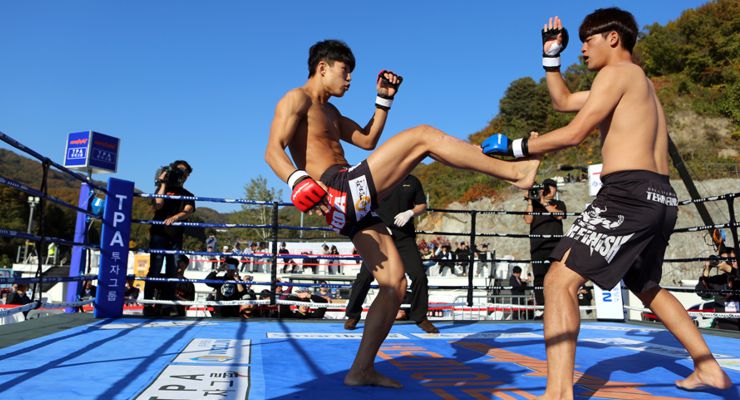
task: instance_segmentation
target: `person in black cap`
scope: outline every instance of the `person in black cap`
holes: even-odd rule
[[[567,212],[565,203],[556,199],[557,191],[557,183],[552,179],[545,179],[540,189],[531,189],[525,197],[527,204],[526,212]],[[530,238],[530,257],[532,261],[539,261],[539,263],[533,263],[532,268],[534,276],[533,286],[543,286],[545,276],[551,264],[541,262],[548,260],[550,254],[561,238],[556,238]],[[563,222],[564,216],[542,215],[523,215],[524,221],[530,225],[530,235],[563,235]],[[535,297],[537,305],[545,305],[543,290],[535,290]]]
[[[212,271],[206,278],[206,280],[220,280],[224,283],[207,283],[205,284],[215,289],[215,295],[214,297],[216,301],[229,301],[245,299],[255,299],[256,295],[249,287],[235,281],[242,281],[238,271],[240,261],[233,257],[227,257],[221,267],[218,271]],[[220,317],[240,317],[240,306],[237,305],[233,306],[215,306],[215,314]],[[245,276],[245,280],[251,280],[251,276]]]

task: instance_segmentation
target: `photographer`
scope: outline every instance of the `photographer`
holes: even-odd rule
[[[247,286],[235,282],[244,280],[239,276],[239,260],[233,257],[227,257],[218,271],[213,271],[207,275],[206,280],[220,280],[224,283],[206,283],[206,285],[215,289],[213,299],[217,301],[229,301],[245,299],[256,299],[256,294]],[[216,306],[214,312],[216,316],[223,317],[239,317],[241,314],[241,308],[238,304],[233,306]],[[243,278],[249,282],[253,278],[248,275]]]
[[[191,200],[179,200],[159,198],[155,198],[153,203],[154,211],[153,220],[164,221],[164,225],[151,225],[149,249],[182,250],[184,230],[183,226],[172,226],[174,222],[185,221],[195,210],[195,202]],[[167,166],[161,167],[157,174],[155,184],[157,189],[155,193],[160,195],[183,196],[194,196],[183,187],[193,168],[185,160],[177,160]],[[174,255],[151,254],[149,270],[146,277],[176,277],[177,267]],[[175,285],[166,283],[148,281],[145,285],[144,292],[144,299],[153,299],[156,291],[156,297],[162,300],[175,300]],[[152,306],[145,306],[143,315],[156,315],[159,309]],[[166,271],[162,271],[164,265]]]
[[[528,204],[526,210],[528,212],[567,212],[565,203],[555,199],[557,194],[557,183],[551,179],[545,179],[541,187],[533,187],[525,198]],[[564,216],[540,215],[524,215],[524,221],[530,225],[530,235],[563,235],[563,222]],[[530,255],[532,261],[547,261],[551,252],[559,242],[560,238],[530,238]],[[534,273],[534,286],[542,286],[550,264],[546,263],[535,263],[531,266]],[[538,305],[544,305],[544,297],[543,290],[535,290],[535,298]]]
[[[698,295],[704,299],[713,301],[704,305],[704,309],[712,308],[717,312],[736,312],[740,311],[738,295],[713,293],[713,291],[738,289],[738,275],[737,262],[735,258],[735,253],[732,249],[722,246],[719,251],[719,255],[714,255],[710,256],[710,260],[706,262],[703,271],[695,288]],[[738,330],[738,320],[717,318],[714,321],[713,327],[724,329]],[[733,258],[731,262],[726,261],[729,258]],[[712,270],[716,271],[712,275]]]

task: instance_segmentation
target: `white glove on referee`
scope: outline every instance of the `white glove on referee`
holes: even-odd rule
[[[414,216],[414,213],[412,209],[411,209],[404,211],[396,215],[394,219],[394,222],[396,226],[401,227],[407,224],[410,219]]]

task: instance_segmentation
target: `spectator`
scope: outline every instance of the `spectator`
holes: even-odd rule
[[[334,300],[335,296],[331,291],[329,288],[328,283],[325,281],[320,281],[320,285],[317,292],[315,294],[325,299],[330,303]]]
[[[444,269],[447,268],[454,274],[454,259],[449,245],[443,245],[438,248],[437,252],[434,257],[435,261],[439,264],[439,275],[446,276],[444,273]]]
[[[308,305],[294,307],[291,317],[299,319],[319,319],[323,318],[326,312],[326,307],[320,307],[312,308]],[[290,301],[299,301],[309,303],[329,303],[329,300],[321,296],[309,293],[305,288],[302,288],[292,295],[288,295],[286,299]]]
[[[512,270],[512,274],[509,280],[509,284],[512,288],[510,293],[514,296],[525,296],[525,289],[528,283],[527,279],[521,277],[522,269],[518,266],[514,266]],[[518,302],[514,304],[524,304]]]
[[[518,266],[514,266],[512,270],[512,274],[509,280],[509,286],[511,286],[511,303],[517,305],[526,305],[525,288],[528,283],[527,279],[521,278],[522,269]],[[512,312],[512,318],[518,320],[522,314],[522,310],[518,309]]]
[[[579,288],[578,295],[578,302],[579,306],[591,306],[593,297],[592,292],[592,287],[584,285]],[[592,310],[581,311],[581,317],[590,317],[592,313]]]
[[[27,292],[30,285],[23,283],[13,284],[13,290],[11,291],[6,299],[6,304],[11,305],[15,305],[22,306],[32,302],[32,300],[28,297]],[[28,311],[23,312],[25,318],[28,315]]]
[[[335,275],[339,274],[339,264],[340,266],[339,260],[335,258],[336,259],[329,259],[327,264],[328,268],[328,274],[331,275]],[[329,256],[339,257],[339,253],[337,247],[334,245],[332,245],[329,252]]]
[[[468,268],[469,268],[470,250],[468,244],[465,242],[460,242],[458,246],[455,251],[454,257],[456,261],[455,266],[455,274],[461,276],[467,276]]]
[[[283,266],[282,273],[292,273],[296,265],[292,258],[284,257],[283,260]],[[291,253],[287,248],[286,242],[282,242],[280,247],[278,251],[279,254],[288,255]]]
[[[423,261],[423,265],[426,271],[426,274],[429,275],[429,268],[435,265],[436,263],[434,260],[434,253],[430,247],[425,245],[424,247],[420,247],[421,256]]]
[[[313,256],[313,252],[310,250],[301,254],[303,254],[307,256],[303,258],[303,270],[305,271],[306,268],[311,268],[312,274],[317,274],[319,264],[319,260]]]
[[[491,275],[490,272],[493,268],[492,262],[495,257],[493,253],[489,251],[489,247],[488,243],[483,243],[479,252],[477,253],[478,259],[477,267],[475,277],[488,277]]]
[[[193,282],[180,282],[176,284],[175,291],[176,301],[195,301],[195,288]],[[184,274],[188,267],[190,261],[188,257],[184,255],[180,255],[178,259],[177,278],[183,279],[187,279]],[[186,311],[189,306],[177,305],[176,304],[175,309],[178,316],[186,316]]]
[[[713,301],[704,305],[704,308],[712,308],[717,312],[740,312],[740,296],[730,293],[724,294],[713,291],[732,290],[740,287],[740,280],[738,277],[738,266],[734,250],[724,246],[720,246],[719,256],[712,256],[710,261],[705,262],[705,266],[702,274],[695,288],[698,295],[705,299],[711,299]],[[713,322],[713,326],[721,329],[736,330],[740,330],[740,320],[734,319],[716,318]],[[716,269],[716,273],[712,276],[712,269]],[[728,258],[732,258],[732,261],[727,261]]]
[[[129,304],[137,302],[140,292],[138,287],[134,286],[134,279],[127,279],[125,285],[124,295],[125,303]]]
[[[217,301],[228,301],[239,300],[244,297],[251,298],[255,293],[248,287],[236,282],[242,280],[238,272],[239,260],[232,257],[227,257],[219,271],[213,271],[205,278],[208,280],[216,280],[223,281],[223,283],[206,283],[206,285],[215,289],[213,299]],[[216,306],[215,310],[215,314],[220,317],[239,317],[241,314],[240,306]],[[250,275],[246,277],[250,282],[252,278]]]
[[[79,298],[82,300],[94,299],[96,295],[96,289],[97,289],[95,285],[93,285],[92,281],[87,280],[85,281],[84,281],[82,286],[80,290]]]
[[[567,212],[565,203],[556,199],[558,191],[556,182],[551,179],[545,179],[540,189],[532,188],[525,197],[527,204],[526,212]],[[544,278],[549,268],[549,255],[555,248],[560,240],[560,238],[530,238],[530,252],[531,260],[539,262],[531,264],[534,275],[533,285],[541,287],[544,283]],[[530,225],[530,235],[563,235],[563,222],[564,216],[540,215],[524,215],[524,221]],[[536,304],[545,305],[543,290],[538,288],[535,292]]]
[[[149,248],[167,250],[182,250],[184,226],[173,226],[173,223],[180,222],[189,218],[195,210],[195,202],[191,200],[179,200],[159,198],[154,198],[154,221],[163,221],[162,225],[155,224],[150,226],[150,239]],[[193,168],[184,160],[177,160],[167,166],[162,168],[155,183],[157,188],[156,194],[162,195],[185,196],[192,196],[194,195],[183,187]],[[151,254],[148,277],[175,277],[177,268],[174,255]],[[150,281],[145,283],[144,294],[144,299],[153,299],[157,297],[164,300],[175,300],[175,287],[171,284]],[[158,310],[150,305],[145,305],[144,310],[144,315],[156,315]],[[164,266],[166,270],[162,271]]]

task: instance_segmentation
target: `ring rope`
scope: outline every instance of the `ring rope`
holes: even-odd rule
[[[82,276],[68,277],[53,277],[35,278],[37,277],[29,278],[13,278],[15,277],[0,278],[0,284],[28,283],[49,282],[63,282],[86,281],[93,281],[98,279],[98,275],[80,275]]]
[[[678,205],[685,205],[695,203],[714,201],[740,197],[740,191],[735,193],[730,193],[721,195],[704,197],[705,198],[693,199],[683,200],[678,202]]]
[[[88,249],[99,250],[99,246],[93,246],[83,243],[75,242],[53,237],[45,236],[44,237],[23,232],[0,228],[0,236],[12,238],[19,238],[28,240],[38,242],[42,241],[42,239],[46,242],[52,242],[54,243],[72,247],[72,246],[76,246],[83,247]]]
[[[740,318],[740,313],[734,312],[707,312],[699,310],[685,310],[691,315],[695,315],[703,317],[714,318],[721,318],[736,319]],[[642,312],[643,313],[648,313],[653,314],[652,310],[645,308],[640,307],[624,306],[625,310]]]
[[[673,230],[673,233],[694,232],[709,230],[718,229],[737,227],[740,227],[740,223],[736,222],[735,223],[715,224],[717,225],[701,226],[692,227],[678,228]]]
[[[158,198],[178,200],[183,200],[202,201],[224,203],[235,203],[251,205],[267,205],[271,206],[275,204],[275,202],[269,201],[261,201],[242,199],[234,199],[210,197],[194,196],[166,195],[143,193],[135,193],[134,196],[144,198]],[[278,206],[293,206],[292,203],[277,202]]]
[[[29,311],[35,309],[46,309],[65,308],[72,307],[74,308],[83,306],[94,302],[93,298],[88,300],[65,303],[56,303],[44,302],[39,304],[39,301],[35,301],[22,306],[6,309],[0,309],[0,317],[3,317],[23,312]]]
[[[46,195],[40,191],[29,187],[23,184],[13,180],[0,176],[0,184],[4,185],[8,187],[13,188],[26,193],[27,194],[39,197],[43,197],[55,203],[88,215],[92,217],[99,218],[98,216],[93,213],[89,211],[68,203],[58,198],[51,195]]]

